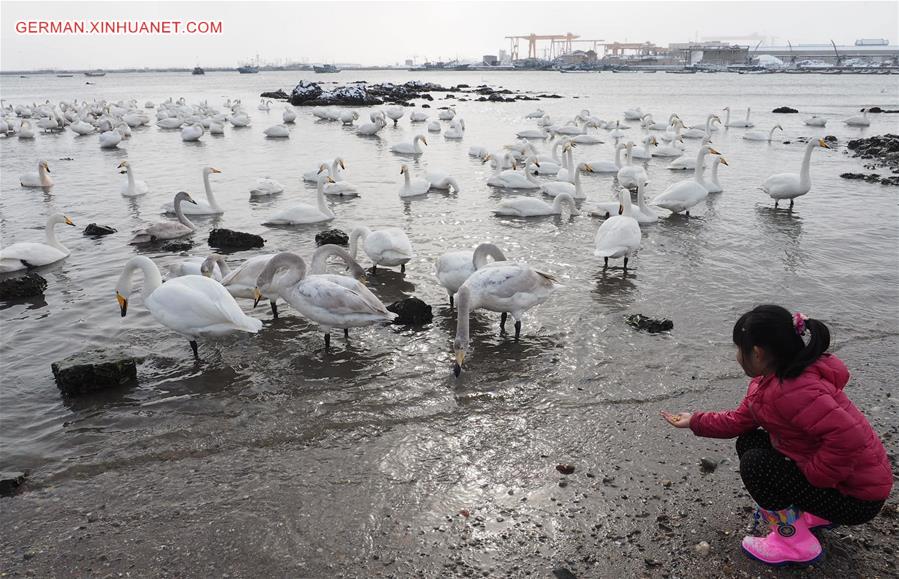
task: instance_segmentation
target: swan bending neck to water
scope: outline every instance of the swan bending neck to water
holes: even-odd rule
[[[450,307],[454,307],[454,295],[471,274],[489,264],[488,258],[493,257],[494,263],[505,261],[505,255],[497,246],[491,243],[482,243],[476,247],[474,251],[467,250],[448,252],[440,256],[436,264],[436,276],[439,282],[448,292]]]

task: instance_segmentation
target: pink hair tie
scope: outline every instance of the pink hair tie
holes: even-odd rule
[[[799,312],[793,313],[793,324],[797,335],[802,336],[805,334],[806,328],[806,321],[809,319],[806,315]]]

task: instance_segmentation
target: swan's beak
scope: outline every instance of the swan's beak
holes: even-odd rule
[[[464,351],[458,349],[455,354],[455,361],[453,365],[453,372],[455,377],[457,378],[460,376],[465,355]]]
[[[127,174],[127,171],[126,170],[122,170],[121,172],[120,170],[120,174]]]
[[[49,167],[48,164],[45,163],[44,166],[46,172],[49,173],[51,172]]]
[[[721,153],[711,147],[709,147],[709,153],[712,154],[716,155],[720,155]]]
[[[65,219],[65,224],[72,226],[76,225],[71,221],[71,219],[70,218],[66,216]]]
[[[346,168],[343,160],[341,159],[339,163],[340,167],[345,170]]]
[[[335,183],[335,180],[329,176],[326,182],[331,183]]]
[[[623,213],[623,204],[619,204],[618,215],[622,215]]]
[[[125,317],[127,312],[127,305],[128,303],[127,298],[123,297],[117,290],[116,292],[116,298],[119,305],[121,313],[121,317]]]
[[[482,164],[486,163],[493,158],[492,157],[491,155],[487,155],[483,158],[482,163]]]
[[[218,169],[214,168],[212,168],[211,171],[211,173],[218,174],[216,173],[221,173],[222,171]]]
[[[325,165],[321,165],[319,171],[316,173],[319,174],[323,173],[326,169]]]
[[[255,308],[263,297],[261,293],[258,288],[259,287],[255,287],[254,290],[254,298],[253,307]]]
[[[729,164],[724,157],[719,157],[720,161],[721,164],[729,166]]]
[[[121,168],[125,166],[126,166],[126,161],[122,161],[117,167],[117,168]]]
[[[823,139],[819,139],[819,145],[823,148],[829,149],[831,148]]]
[[[191,203],[197,205],[197,202],[194,200],[188,194],[186,201]]]
[[[592,166],[588,164],[585,165],[585,170],[592,173],[593,171]]]
[[[540,166],[539,162],[535,159],[534,164],[536,165],[534,166],[540,167]]]
[[[401,175],[405,173],[406,172],[406,168],[404,165],[401,169],[400,173]]]

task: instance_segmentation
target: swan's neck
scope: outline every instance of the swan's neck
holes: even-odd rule
[[[123,297],[127,298],[131,294],[132,279],[134,272],[139,269],[142,273],[144,279],[142,292],[144,297],[144,302],[162,283],[161,274],[155,263],[145,256],[137,256],[130,259],[126,264],[118,282],[116,289]]]
[[[256,286],[265,293],[269,295],[274,294],[282,295],[283,292],[303,280],[307,272],[304,260],[296,254],[285,252],[274,256],[259,275],[256,281]],[[287,274],[279,276],[275,281],[275,274],[281,269],[287,269]]]
[[[320,274],[325,273],[328,258],[332,257],[337,257],[344,261],[348,267],[355,263],[348,252],[335,245],[327,244],[321,246],[313,253],[311,265],[309,271],[310,274]]]
[[[470,289],[464,285],[457,292],[455,298],[455,302],[457,310],[457,329],[454,344],[454,349],[457,350],[465,351],[469,344],[469,318],[472,307]]]
[[[416,153],[420,153],[424,150],[421,149],[420,142],[422,141],[422,137],[419,135],[413,139],[413,148]]]
[[[719,162],[715,162],[712,166],[710,179],[713,184],[720,187],[718,179],[718,172],[720,161]]]
[[[626,154],[625,158],[627,166],[628,165],[633,165],[632,147],[627,147],[626,150]]]
[[[773,126],[769,132],[768,140],[769,142],[772,141],[773,137],[773,134],[777,127],[775,126],[774,128]]]
[[[356,259],[357,253],[357,246],[360,237],[363,243],[371,231],[368,227],[362,226],[354,228],[350,235],[349,243],[350,247],[350,256],[354,259]]]
[[[45,166],[42,164],[40,164],[38,170],[39,181],[42,185],[46,185],[49,179],[47,173]]]
[[[637,204],[639,209],[646,213],[650,213],[645,203],[645,185],[642,181],[638,183],[637,198]]]
[[[45,232],[47,244],[58,249],[63,252],[67,254],[69,253],[68,249],[64,246],[57,240],[55,230],[55,226],[58,222],[52,219],[48,221],[46,228],[46,232]]]
[[[567,164],[566,168],[570,175],[574,168],[573,165],[573,149],[569,148],[566,153],[566,164]]]
[[[621,154],[621,147],[616,146],[615,159],[615,165],[619,170],[622,166],[620,152]]]
[[[632,217],[633,213],[631,199],[629,190],[624,190],[620,192],[619,197],[622,207],[622,216]],[[643,186],[641,181],[638,185],[638,190]]]
[[[817,146],[816,142],[812,141],[807,145],[800,171],[800,181],[802,187],[810,187],[810,159],[813,149]]]
[[[576,206],[573,199],[570,195],[564,193],[556,196],[553,202],[553,211],[557,213],[561,213],[562,205],[565,203],[569,204],[570,211],[573,213],[575,212]],[[579,185],[575,185],[577,186],[579,191]]]
[[[196,229],[193,223],[187,218],[183,212],[182,207],[183,199],[176,199],[174,203],[174,208],[176,216],[179,222],[188,227],[192,230]]]
[[[317,202],[319,211],[323,214],[329,217],[333,217],[335,216],[328,205],[325,198],[324,191],[324,187],[325,179],[319,179],[317,183]]]
[[[729,125],[730,121],[730,109],[727,109],[726,111],[725,126]]]
[[[580,197],[582,193],[581,188],[581,172],[579,166],[575,168],[574,177],[575,194]]]
[[[744,119],[748,122],[750,120],[750,116],[751,110],[750,108],[747,108],[746,117],[746,119]]]
[[[534,177],[532,168],[535,165],[532,164],[527,164],[525,168],[525,175],[527,180],[532,183],[539,184],[539,181]]]
[[[210,184],[209,177],[210,173],[205,171],[203,176],[205,191],[210,207],[218,212],[220,209],[219,205],[218,205]]]
[[[711,125],[713,117],[713,115],[708,115],[705,127],[705,131],[707,135],[711,133]]]
[[[128,188],[130,192],[135,193],[135,179],[130,164],[126,168],[127,177],[128,181]]]
[[[339,159],[335,159],[332,163],[330,173],[331,178],[337,181],[340,179],[338,171],[340,169],[339,165],[340,165]]]
[[[404,175],[405,187],[407,189],[409,189],[411,185],[411,181],[410,172],[407,170],[408,171],[404,171]]]
[[[695,171],[694,180],[698,183],[702,184],[704,174],[705,170],[705,158],[707,153],[702,147],[697,155],[697,159]]]
[[[496,261],[505,261],[505,256],[501,250],[496,245],[489,243],[483,243],[476,248],[473,254],[472,260],[475,270],[480,269],[486,265],[488,261],[487,258],[492,257]]]
[[[557,140],[553,145],[552,150],[552,157],[555,162],[560,165],[564,164],[558,154],[558,150],[561,144],[561,140]]]

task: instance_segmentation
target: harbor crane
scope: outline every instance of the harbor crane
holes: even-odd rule
[[[580,36],[569,32],[562,35],[555,34],[543,35],[537,35],[533,33],[529,35],[507,36],[505,38],[510,39],[510,55],[513,62],[520,58],[519,47],[520,40],[528,40],[528,58],[537,59],[537,41],[540,40],[544,41],[549,39],[551,50],[550,59],[555,58],[555,47],[557,43],[560,45],[560,54],[571,53],[571,42]]]

